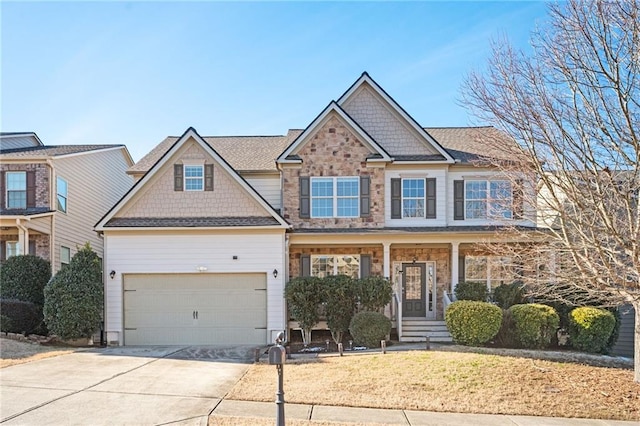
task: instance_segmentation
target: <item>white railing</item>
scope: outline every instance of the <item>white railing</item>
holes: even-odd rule
[[[396,326],[398,335],[398,339],[400,339],[402,335],[402,300],[397,291],[393,293],[396,307]]]
[[[453,299],[455,299],[455,296],[453,295],[450,296],[447,292],[444,292],[443,295],[443,313],[446,314],[447,309],[450,304],[453,303]]]

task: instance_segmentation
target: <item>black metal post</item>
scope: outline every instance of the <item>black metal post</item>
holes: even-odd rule
[[[276,419],[276,426],[285,426],[285,405],[283,385],[283,365],[277,365],[278,379],[278,389],[276,393],[277,414]]]

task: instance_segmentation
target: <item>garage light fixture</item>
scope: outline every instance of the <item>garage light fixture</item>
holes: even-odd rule
[[[199,266],[195,269],[199,272],[206,272],[208,268],[204,266]]]
[[[110,278],[113,279],[114,279],[115,275],[116,275],[116,271],[115,270],[111,270],[109,274]]]
[[[277,278],[278,274],[278,270],[276,268],[275,270],[274,268],[273,273],[274,278]]]

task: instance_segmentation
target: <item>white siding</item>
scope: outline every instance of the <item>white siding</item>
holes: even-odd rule
[[[252,175],[243,176],[248,183],[275,209],[280,209],[282,204],[282,199],[281,182],[279,174]]]
[[[23,148],[38,146],[40,145],[36,139],[32,136],[20,135],[22,136],[3,136],[0,140],[0,146],[2,150]]]
[[[285,278],[284,245],[284,230],[268,231],[250,231],[220,232],[196,230],[192,232],[165,232],[155,231],[154,234],[105,232],[106,261],[105,266],[106,306],[108,341],[118,341],[122,345],[123,327],[122,317],[123,306],[122,274],[139,273],[198,273],[195,268],[202,266],[207,267],[207,273],[229,273],[254,272],[267,274],[267,343],[271,343],[275,332],[284,330],[284,299],[283,295]],[[108,275],[111,270],[117,271],[113,280]],[[273,269],[278,269],[278,277],[274,278]],[[233,256],[238,256],[237,260],[233,260]]]
[[[400,227],[404,226],[411,227],[429,227],[446,226],[447,222],[447,216],[448,194],[446,189],[447,179],[447,173],[445,169],[406,168],[399,170],[397,169],[385,170],[385,201],[385,226],[396,227]],[[436,219],[414,218],[391,219],[391,178],[436,178]]]
[[[56,178],[60,177],[66,180],[68,185],[67,212],[56,212],[52,262],[55,271],[60,269],[60,246],[70,247],[72,257],[76,252],[78,246],[82,246],[88,241],[95,252],[103,259],[103,241],[93,229],[98,220],[121,198],[131,186],[133,182],[132,178],[125,173],[130,165],[126,159],[122,148],[59,158],[54,158],[55,176],[51,185],[53,209],[57,209],[57,197]]]

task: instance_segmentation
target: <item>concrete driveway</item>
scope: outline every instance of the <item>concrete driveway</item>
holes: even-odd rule
[[[0,422],[8,425],[19,424],[58,425],[171,424],[206,424],[208,416],[224,396],[246,371],[253,358],[254,347],[221,348],[217,347],[168,347],[131,347],[88,350],[13,366],[0,369]]]

